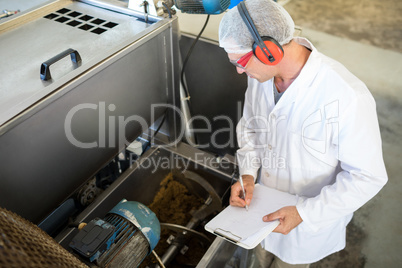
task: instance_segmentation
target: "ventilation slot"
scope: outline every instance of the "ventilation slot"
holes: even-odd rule
[[[69,20],[69,18],[65,17],[61,17],[55,20],[58,22],[63,23]]]
[[[79,28],[79,29],[87,31],[88,30],[89,30],[94,27],[94,26],[87,24],[85,24],[80,27]]]
[[[74,20],[67,23],[67,25],[69,25],[75,27],[81,24],[81,22]]]
[[[97,28],[91,31],[92,32],[97,34],[101,34],[107,30],[102,28],[101,28]]]
[[[92,33],[99,35],[113,28],[119,24],[114,22],[113,22],[87,14],[83,14],[83,13],[65,8],[62,9],[44,16],[44,18],[68,25],[68,26],[75,27],[80,30],[89,31]]]
[[[83,14],[82,13],[74,11],[70,13],[68,13],[68,16],[73,17],[74,17],[74,18],[79,16]]]
[[[91,23],[99,25],[105,22],[106,21],[101,19],[97,18],[99,19],[95,19],[91,21]]]

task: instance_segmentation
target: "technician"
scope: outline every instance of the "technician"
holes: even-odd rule
[[[241,197],[241,188],[238,182],[233,185],[230,200],[231,205],[243,207],[252,203],[254,185],[257,179],[260,184],[299,196],[297,205],[285,207],[263,217],[263,221],[279,220],[281,224],[262,243],[257,249],[257,256],[266,267],[304,267],[344,248],[346,241],[346,226],[351,221],[353,213],[378,193],[388,180],[382,156],[382,147],[375,102],[365,84],[352,74],[340,63],[322,54],[305,38],[294,37],[294,23],[289,14],[278,4],[270,0],[246,0],[225,14],[220,24],[219,32],[220,46],[224,48],[239,74],[246,73],[248,77],[248,86],[245,96],[243,115],[237,127],[237,137],[240,148],[236,153],[246,192],[246,203]]]

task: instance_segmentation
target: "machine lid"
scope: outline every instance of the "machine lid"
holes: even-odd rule
[[[66,83],[98,63],[131,42],[142,37],[151,30],[156,23],[151,21],[147,22],[141,19],[125,14],[115,12],[79,2],[63,1],[68,4],[62,7],[55,5],[56,9],[48,11],[50,6],[45,7],[46,12],[37,19],[23,24],[13,29],[1,32],[2,21],[0,21],[0,57],[3,63],[0,67],[0,128],[6,124],[14,120],[23,113],[51,94],[59,90]],[[44,69],[43,63],[49,63],[48,68],[50,75],[46,81],[41,79],[41,73]],[[78,53],[81,61],[74,62],[72,53],[67,53],[68,48]]]

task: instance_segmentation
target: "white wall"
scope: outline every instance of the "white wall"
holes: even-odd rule
[[[206,20],[207,15],[192,14],[188,14],[182,13],[178,10],[177,15],[179,18],[179,25],[181,32],[194,35],[198,35],[202,28]],[[219,39],[218,32],[220,22],[224,14],[220,14],[218,15],[211,15],[207,26],[202,35],[202,37],[216,41],[220,40]]]

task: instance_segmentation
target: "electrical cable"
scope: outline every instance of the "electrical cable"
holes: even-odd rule
[[[156,250],[152,250],[152,252],[154,256],[157,260],[161,266],[162,268],[166,268],[165,267],[162,261],[159,257],[155,251]]]
[[[169,15],[169,18],[172,18],[171,10],[170,9],[165,2],[162,1],[162,4],[166,9]]]
[[[158,127],[153,134],[147,141],[147,142],[144,146],[143,152],[142,152],[141,156],[142,156],[150,145],[151,144],[151,140],[156,136],[163,124],[167,116],[167,112],[168,110],[167,108],[164,112],[163,118],[162,119]]]
[[[192,113],[193,115],[191,104],[189,91],[184,82],[184,74],[185,68],[189,59],[190,55],[191,55],[196,44],[200,37],[204,31],[208,23],[210,16],[208,14],[205,22],[201,30],[194,41],[193,42],[186,56],[182,66],[181,75],[180,81],[185,93],[188,104],[188,108],[191,116]],[[195,132],[194,135],[195,142],[197,145],[197,137]]]
[[[204,31],[208,23],[210,16],[208,14],[205,22],[200,32],[197,36],[195,40],[193,42],[188,52],[187,53],[185,60],[184,59],[183,64],[181,72],[181,83],[185,91],[186,95],[186,96],[190,102],[189,98],[190,96],[190,95],[188,90],[184,82],[184,71],[187,64],[189,58],[197,42]]]

